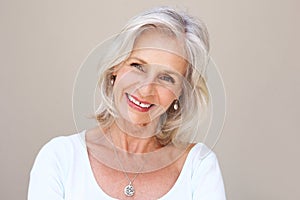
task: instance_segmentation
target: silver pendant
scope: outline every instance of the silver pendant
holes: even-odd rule
[[[124,194],[129,197],[133,196],[135,192],[135,190],[132,184],[130,182],[129,185],[127,185],[124,189]]]

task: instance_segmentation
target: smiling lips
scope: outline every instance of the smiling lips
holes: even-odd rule
[[[150,103],[138,100],[137,98],[133,96],[128,94],[127,92],[126,94],[128,102],[129,106],[137,110],[142,112],[146,112],[150,110],[149,109],[155,104],[150,104]]]

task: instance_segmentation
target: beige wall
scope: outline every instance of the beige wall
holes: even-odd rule
[[[104,1],[67,1],[1,0],[0,5],[0,44],[1,58],[0,89],[1,93],[0,116],[1,133],[0,148],[1,163],[0,168],[0,199],[26,199],[29,173],[36,154],[43,144],[55,136],[72,134],[75,130],[72,115],[72,86],[77,70],[84,59],[94,46],[119,30],[130,17],[147,8],[157,5],[176,5],[187,8],[191,13],[200,17],[205,21],[210,31],[212,48],[211,53],[223,76],[228,97],[227,106],[227,116],[223,133],[215,149],[218,154],[229,200],[266,200],[300,199],[299,184],[300,175],[299,146],[299,132],[300,96],[299,87],[300,83],[299,52],[300,41],[299,12],[300,4],[298,0],[238,0],[216,1],[211,0],[165,1],[122,0]]]

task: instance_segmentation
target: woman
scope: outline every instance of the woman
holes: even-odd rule
[[[30,200],[39,199],[59,200],[66,199],[196,199],[220,200],[225,199],[223,183],[216,156],[205,145],[198,143],[202,130],[201,122],[205,117],[205,112],[208,102],[208,94],[204,78],[204,71],[208,57],[208,35],[204,25],[186,14],[167,7],[162,7],[153,9],[131,19],[120,34],[114,38],[105,56],[101,59],[99,84],[100,104],[95,116],[99,123],[97,127],[68,137],[57,137],[44,146],[37,157],[31,173],[28,197]]]

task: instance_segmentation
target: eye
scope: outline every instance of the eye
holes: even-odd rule
[[[159,78],[164,81],[166,81],[174,84],[175,82],[174,78],[168,75],[161,75]]]
[[[134,67],[143,72],[145,72],[145,71],[142,65],[138,63],[131,63],[130,66]]]

